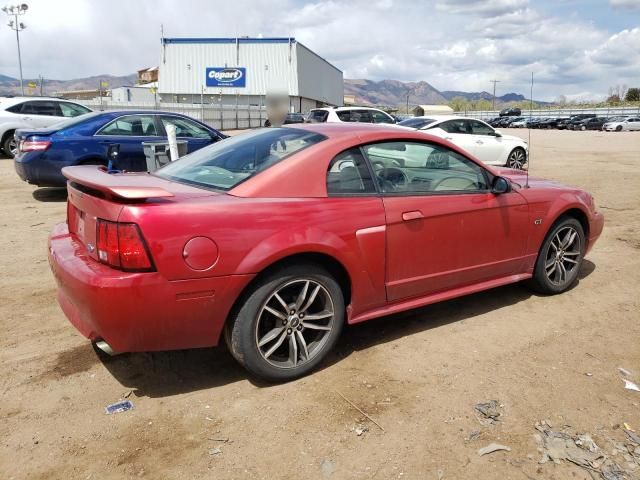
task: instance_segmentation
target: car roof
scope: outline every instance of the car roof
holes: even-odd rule
[[[366,110],[381,111],[385,113],[384,110],[377,108],[373,107],[359,106],[341,106],[339,107],[322,107],[311,109],[310,111],[336,111],[359,110]]]
[[[47,101],[62,101],[74,103],[79,103],[73,100],[55,97],[39,96],[0,96],[0,104],[15,104],[20,103],[26,101],[36,101],[40,100]]]

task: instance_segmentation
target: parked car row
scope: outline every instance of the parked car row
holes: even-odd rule
[[[640,130],[640,116],[628,116],[604,117],[593,114],[579,114],[569,117],[538,117],[506,116],[498,117],[487,120],[487,123],[494,127],[511,128],[552,129],[569,130],[594,130],[617,131],[627,131]]]

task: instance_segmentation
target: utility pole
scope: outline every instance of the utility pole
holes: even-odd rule
[[[495,110],[496,92],[496,84],[500,82],[500,80],[499,80],[493,79],[495,80],[490,80],[490,83],[493,83],[493,95],[492,110]]]
[[[25,3],[13,6],[6,6],[1,9],[8,15],[14,17],[14,19],[9,21],[8,26],[16,32],[20,77],[21,94],[24,96],[23,74],[22,71],[21,56],[19,36],[19,32],[25,29],[26,25],[18,20],[18,15],[24,15],[28,9],[28,5]]]

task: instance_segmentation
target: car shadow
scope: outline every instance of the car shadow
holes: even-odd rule
[[[67,191],[66,187],[43,187],[35,190],[32,193],[33,198],[38,201],[43,202],[66,202],[67,198]]]
[[[222,341],[220,347],[162,352],[130,353],[110,357],[96,349],[106,369],[126,388],[130,388],[136,397],[159,398],[213,388],[245,380],[260,388],[267,388],[273,385],[249,375],[232,357]],[[319,370],[325,369],[345,359],[353,353],[418,333],[453,323],[468,321],[480,315],[522,302],[533,296],[540,296],[521,283],[501,287],[451,300],[365,322],[345,328],[336,348],[322,364]],[[596,267],[591,261],[584,260],[576,285],[594,271]]]

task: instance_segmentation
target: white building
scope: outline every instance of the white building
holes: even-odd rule
[[[142,86],[138,85],[134,86],[122,86],[111,89],[111,99],[113,102],[124,103],[130,102],[135,104],[146,103],[154,104],[156,100],[155,95],[154,84]]]
[[[273,93],[288,93],[291,111],[307,112],[311,108],[328,105],[343,105],[343,72],[293,38],[163,38],[159,70],[158,95],[163,102],[220,104],[229,105],[263,105],[265,95]]]

